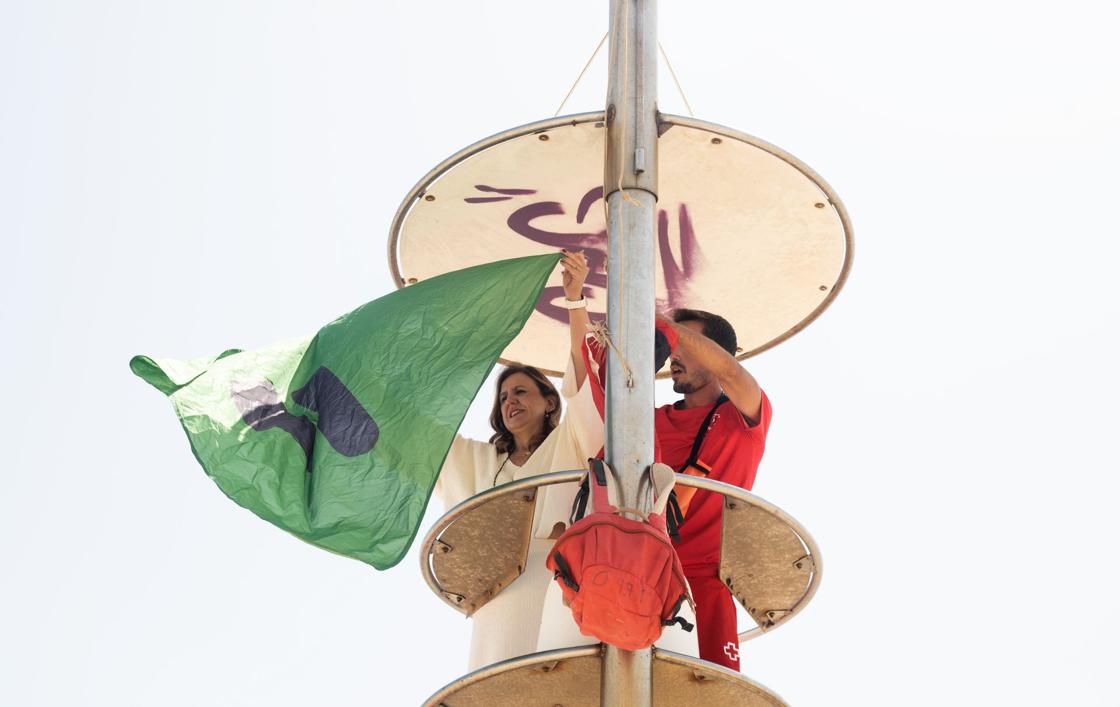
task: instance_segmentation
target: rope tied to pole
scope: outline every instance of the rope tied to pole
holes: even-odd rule
[[[631,367],[628,361],[615,344],[612,339],[610,332],[605,323],[601,322],[593,322],[588,327],[588,333],[591,334],[600,345],[605,345],[615,353],[627,377],[626,384],[627,388],[634,388],[635,384],[634,377]]]

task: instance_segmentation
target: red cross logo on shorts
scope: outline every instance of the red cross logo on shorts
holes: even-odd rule
[[[732,642],[728,642],[723,648],[723,652],[733,661],[738,661],[739,657],[739,650],[738,645]]]

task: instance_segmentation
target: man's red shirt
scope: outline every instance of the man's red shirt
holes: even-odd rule
[[[699,454],[699,461],[712,470],[708,478],[751,490],[759,463],[763,455],[771,414],[770,402],[763,392],[758,423],[751,426],[731,402],[724,402],[715,413]],[[684,523],[680,527],[680,540],[676,547],[685,570],[718,566],[720,555],[722,496],[698,489],[689,505]],[[665,405],[655,410],[655,434],[660,453],[660,461],[678,470],[687,461],[700,426],[710,410],[710,405],[678,410],[672,405]]]

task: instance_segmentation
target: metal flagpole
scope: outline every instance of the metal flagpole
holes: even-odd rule
[[[638,507],[638,488],[642,473],[653,461],[654,372],[653,367],[654,296],[654,234],[657,182],[656,57],[656,0],[610,0],[609,84],[606,111],[607,134],[604,175],[609,241],[608,268],[608,328],[619,352],[609,355],[606,413],[606,458],[618,476],[622,506]],[[607,645],[603,659],[601,705],[615,707],[649,707],[651,703],[651,649],[630,652]]]

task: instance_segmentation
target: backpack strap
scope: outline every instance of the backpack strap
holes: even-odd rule
[[[569,588],[578,593],[580,590],[580,586],[575,580],[571,568],[560,552],[553,551],[553,559],[557,567],[553,576],[562,580]],[[679,603],[677,608],[679,611]]]
[[[671,500],[675,498],[673,494],[673,488],[675,484],[675,474],[672,468],[662,463],[654,463],[648,468],[647,473],[653,493],[653,500],[652,507],[647,516],[647,522],[656,528],[664,532],[668,531],[666,516],[666,509]]]
[[[671,539],[675,543],[680,541],[679,528],[684,522],[684,515],[680,507],[675,491],[671,491],[669,496],[666,511],[666,519],[667,531]]]
[[[682,472],[689,467],[693,466],[702,471],[707,476],[708,470],[703,467],[698,466],[699,456],[705,437],[717,410],[724,403],[730,401],[726,394],[721,394],[704,419],[696,434],[690,454],[687,460],[684,464],[678,471]]]
[[[665,514],[667,504],[675,504],[672,489],[675,483],[675,475],[671,467],[664,464],[656,463],[650,467],[648,471],[654,491],[655,500],[652,509],[647,513],[632,509],[620,509],[609,503],[609,490],[614,477],[607,477],[607,468],[602,459],[589,459],[590,472],[580,483],[574,500],[568,522],[572,524],[586,516],[589,498],[594,499],[593,512],[601,508],[610,512],[630,512],[647,519]],[[595,480],[596,495],[592,496],[591,479]],[[606,498],[600,499],[598,492],[606,493]],[[676,512],[679,516],[679,505]]]
[[[650,513],[659,515],[664,513],[671,493],[675,484],[675,475],[673,469],[664,463],[654,463],[649,468],[648,473],[654,493],[654,500],[652,509]]]
[[[604,512],[613,513],[617,510],[609,501],[608,483],[614,480],[608,478],[609,472],[604,461],[600,459],[590,459],[590,471],[588,482],[591,489],[592,506],[594,512]]]
[[[569,519],[569,526],[583,518],[586,514],[587,506],[590,492],[588,475],[585,475],[580,484],[573,502],[572,510]]]
[[[685,632],[690,632],[694,629],[694,625],[678,614],[688,595],[682,593],[670,614],[670,618],[661,622],[663,626],[668,626],[678,624]]]

